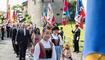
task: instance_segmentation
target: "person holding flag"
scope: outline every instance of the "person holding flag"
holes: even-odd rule
[[[75,29],[76,28],[74,32],[72,28],[72,32],[74,36],[73,40],[74,46],[74,52],[80,53],[79,52],[79,44],[80,34],[80,30],[78,26],[79,25],[75,25]]]
[[[87,0],[87,5],[86,14],[87,12],[86,16],[86,20],[85,27],[86,25],[85,30],[85,38],[84,43],[83,56],[85,60],[105,60],[105,37],[104,39],[105,33],[105,0]]]

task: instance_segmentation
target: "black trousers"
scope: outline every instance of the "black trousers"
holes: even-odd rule
[[[15,55],[19,55],[19,45],[16,45],[14,41],[12,41],[13,48],[15,53],[17,54]]]
[[[2,33],[1,39],[4,40],[4,33]]]
[[[23,44],[19,44],[19,56],[20,54],[19,59],[20,60],[25,60],[26,52],[27,48],[27,44],[21,43]]]
[[[77,40],[75,40],[73,41],[74,45],[74,50],[75,52],[79,52],[79,41]]]
[[[11,32],[7,31],[7,38],[9,38],[10,33]]]

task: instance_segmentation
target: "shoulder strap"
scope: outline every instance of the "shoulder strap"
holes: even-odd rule
[[[51,34],[51,39],[52,41],[53,37]]]
[[[42,43],[40,42],[39,41],[40,51],[40,58],[46,58],[46,55],[44,47]]]
[[[54,43],[50,42],[51,48],[53,48],[53,44]]]

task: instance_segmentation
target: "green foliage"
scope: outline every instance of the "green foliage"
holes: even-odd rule
[[[19,21],[21,22],[25,20],[24,18],[22,21],[21,20],[22,17],[23,19],[22,15],[23,7],[22,5],[15,5],[17,6],[13,6],[12,8],[14,11],[15,9],[18,14]]]
[[[70,13],[70,20],[73,21],[74,21],[75,13],[76,8],[75,10],[76,6],[76,1],[74,0],[70,0],[72,1],[68,2],[68,6]]]
[[[3,23],[4,20],[6,20],[6,12],[2,11],[0,11],[0,21],[1,19],[0,23]]]
[[[18,8],[23,9],[23,6],[21,5],[17,5],[12,7],[13,10],[18,9]]]
[[[25,18],[24,18],[19,22],[23,23],[23,22],[27,24],[32,24],[31,19],[31,15],[30,17],[27,13],[25,16]]]

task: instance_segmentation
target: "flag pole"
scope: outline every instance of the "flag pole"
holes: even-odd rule
[[[7,0],[7,13],[8,11],[8,2],[10,1]]]

